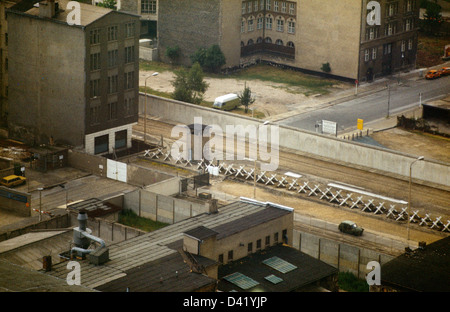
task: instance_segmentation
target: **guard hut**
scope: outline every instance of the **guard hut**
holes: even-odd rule
[[[188,153],[189,161],[199,161],[203,158],[204,158],[203,148],[210,138],[208,137],[204,137],[203,134],[208,126],[209,125],[199,124],[194,124],[187,125],[190,130],[191,136],[191,142]],[[198,136],[201,140],[201,146],[195,146],[197,141],[199,141],[199,139],[194,139]],[[197,159],[197,154],[200,155],[200,159]],[[197,148],[201,150],[196,152],[195,152]]]
[[[32,155],[33,159],[32,164],[32,168],[38,171],[45,172],[59,168],[66,167],[68,162],[68,149],[66,148],[49,145],[42,145],[42,146],[30,148],[29,151]]]

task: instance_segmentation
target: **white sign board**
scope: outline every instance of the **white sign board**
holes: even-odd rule
[[[322,133],[328,134],[332,134],[336,136],[337,136],[337,123],[335,122],[330,121],[322,120]]]

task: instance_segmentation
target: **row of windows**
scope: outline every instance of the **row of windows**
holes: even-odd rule
[[[90,70],[92,71],[101,69],[101,54],[99,53],[92,53],[90,56]],[[114,67],[118,65],[118,50],[117,49],[108,51],[107,56],[107,64],[108,68]],[[130,63],[135,61],[135,47],[133,46],[128,46],[130,47],[125,47],[124,52],[124,62],[126,63]]]
[[[263,41],[262,37],[258,37],[256,41],[257,44],[265,42],[266,43],[273,43],[272,39],[270,37],[266,37]],[[291,48],[295,48],[294,42],[290,41],[288,42],[287,42],[286,46]],[[277,39],[275,42],[276,45],[283,46],[284,44],[282,40],[281,39]],[[247,46],[251,46],[251,45],[255,44],[255,43],[253,39],[249,39],[247,43]],[[243,47],[245,46],[244,42],[241,41],[241,47]]]
[[[118,91],[118,75],[110,75],[112,76],[108,76],[108,77],[107,84],[108,82],[107,94],[111,94],[119,92]],[[129,90],[134,88],[135,80],[135,78],[134,71],[129,71],[131,72],[124,73],[124,90]],[[94,98],[100,96],[100,79],[94,79],[90,81],[90,98]]]
[[[118,39],[119,29],[119,25],[113,25],[106,27],[107,40],[110,41],[115,41]],[[97,44],[101,43],[100,42],[102,31],[104,29],[98,28],[91,30],[89,35],[90,35],[89,39],[91,45]],[[135,22],[132,22],[124,24],[124,33],[126,38],[130,38],[135,36],[136,29],[135,24]]]
[[[233,250],[229,250],[227,254],[227,258],[228,262],[234,260],[234,254]],[[269,235],[265,237],[264,242],[265,246],[263,247],[269,247],[271,244],[271,236]],[[273,234],[273,244],[278,244],[279,242],[279,233],[277,232]],[[251,254],[254,250],[253,249],[253,242],[249,242],[247,245],[247,252]],[[256,250],[259,250],[263,248],[262,245],[262,239],[258,239],[256,242]],[[282,238],[284,243],[287,243],[287,231],[286,229],[282,231]],[[218,257],[218,262],[220,263],[224,263],[224,254],[220,254]]]
[[[262,0],[253,0],[255,1],[242,2],[242,14],[250,13],[254,12],[263,11],[271,11],[285,13],[292,15],[295,15],[295,8],[296,4],[292,2],[282,1]]]
[[[295,34],[295,19],[289,19],[286,24],[284,19],[280,17],[275,18],[276,24],[274,29],[279,32],[284,32],[287,27],[287,33],[291,34]],[[259,30],[263,29],[264,25],[264,19],[265,21],[265,29],[269,30],[273,30],[273,17],[266,17],[265,19],[262,17],[258,17],[256,20],[256,29]],[[255,19],[252,15],[248,20],[243,19],[241,22],[241,34],[247,31],[250,32],[255,29]],[[247,28],[246,26],[247,23]]]
[[[109,121],[118,120],[118,101],[112,101],[107,104],[107,108],[106,113],[107,114],[106,119]],[[93,125],[99,124],[100,120],[100,116],[101,106],[100,104],[92,104],[90,107],[90,124]],[[124,117],[128,117],[134,115],[134,97],[129,97],[124,99],[123,106],[123,111]]]
[[[365,38],[366,42],[368,40],[373,40],[379,38],[379,26],[374,26],[376,27],[370,27],[366,29]],[[385,36],[389,36],[393,35],[397,33],[397,22],[392,22],[387,24],[386,23],[384,30],[384,34]],[[408,18],[403,21],[402,26],[402,30],[405,31],[409,31],[414,29],[414,19],[412,18]]]
[[[365,63],[371,60],[376,60],[377,58],[377,54],[378,48],[373,48],[371,49],[365,49],[364,56]],[[404,40],[401,41],[400,48],[400,52],[405,52],[407,48],[410,52],[413,48],[413,43],[414,43],[413,39],[409,39],[408,41]],[[392,54],[392,43],[388,43],[383,45],[383,53],[384,55],[388,55]]]
[[[399,13],[399,1],[395,1],[397,2],[392,2],[387,4],[385,10],[385,15],[388,17],[392,17]],[[406,0],[404,3],[403,8],[403,12],[407,13],[412,12],[415,8],[415,1],[413,0]]]
[[[106,135],[99,136],[94,139],[94,153],[96,154],[105,153],[109,151],[109,134],[104,134]],[[122,130],[114,133],[114,141],[115,149],[126,147],[127,143],[127,130]]]

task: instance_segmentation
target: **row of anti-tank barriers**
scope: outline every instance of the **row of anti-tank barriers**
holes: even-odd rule
[[[267,186],[271,186],[277,188],[283,188],[299,194],[306,194],[308,197],[315,196],[322,200],[352,209],[359,209],[364,212],[379,215],[384,215],[388,218],[401,222],[404,221],[413,223],[417,223],[421,226],[427,226],[431,229],[446,232],[450,232],[450,219],[444,224],[441,216],[436,217],[434,221],[429,214],[420,215],[418,210],[414,211],[410,214],[408,210],[407,202],[382,197],[378,198],[375,194],[368,194],[362,191],[360,192],[361,196],[354,195],[349,190],[334,184],[323,185],[309,181],[299,181],[301,177],[280,176],[276,174],[269,174],[264,171],[256,174],[256,182]],[[228,165],[224,162],[214,166],[215,161],[209,161],[204,159],[194,162],[184,159],[181,155],[174,159],[169,152],[165,153],[163,149],[159,149],[145,151],[144,156],[153,159],[158,159],[169,162],[179,166],[190,167],[196,167],[197,170],[207,170],[212,174],[222,174],[251,181],[255,181],[255,168],[248,170],[241,164],[237,170],[234,164]],[[357,189],[353,190],[357,193]]]

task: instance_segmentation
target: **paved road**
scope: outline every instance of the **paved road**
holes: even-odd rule
[[[389,88],[368,95],[330,106],[325,108],[299,114],[280,121],[278,123],[311,131],[316,131],[316,122],[323,120],[333,121],[338,123],[338,134],[347,130],[356,128],[357,119],[363,119],[365,124],[375,120],[379,120],[386,117],[389,109],[389,115],[396,114],[419,106],[420,97],[418,93],[421,93],[422,103],[443,97],[450,92],[450,76],[430,81],[424,79],[416,80],[404,80],[399,82],[394,78],[387,81]]]

